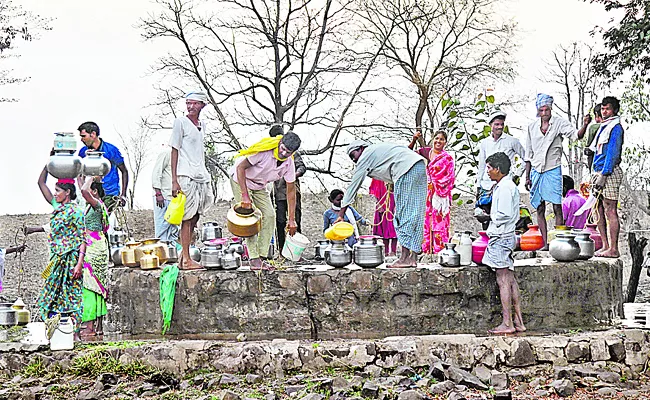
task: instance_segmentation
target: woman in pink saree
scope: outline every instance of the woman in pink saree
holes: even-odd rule
[[[444,243],[449,243],[450,211],[455,178],[454,160],[444,149],[447,143],[447,136],[445,132],[439,131],[434,134],[432,147],[428,155],[427,176],[428,186],[423,248],[423,252],[431,254],[437,253],[444,248]]]
[[[374,196],[377,201],[374,217],[373,228],[373,235],[379,236],[383,239],[384,247],[386,256],[392,256],[396,255],[397,245],[397,234],[393,223],[395,208],[395,202],[393,193],[388,191],[384,182],[373,178],[369,190],[370,195]]]

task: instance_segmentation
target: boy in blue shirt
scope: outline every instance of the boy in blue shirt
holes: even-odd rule
[[[334,224],[338,217],[339,212],[341,208],[341,203],[345,193],[339,189],[335,189],[330,192],[328,199],[332,204],[331,208],[325,211],[323,216],[324,224],[323,231],[324,231]],[[356,243],[359,233],[357,225],[357,221],[364,225],[368,223],[352,206],[349,206],[346,211],[344,218],[344,222],[348,222],[354,226],[354,234],[347,239],[347,245],[352,246]]]
[[[617,205],[619,197],[619,191],[623,177],[623,173],[620,167],[624,137],[624,131],[621,125],[619,116],[620,104],[617,98],[609,96],[604,98],[601,104],[601,112],[603,121],[590,147],[594,154],[592,169],[592,178],[595,188],[602,190],[599,197],[598,206],[598,228],[603,240],[603,247],[595,256],[615,258],[620,257],[618,242],[620,227]]]

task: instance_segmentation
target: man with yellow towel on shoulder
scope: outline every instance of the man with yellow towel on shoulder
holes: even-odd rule
[[[275,210],[269,194],[266,189],[267,184],[284,178],[287,184],[288,222],[287,226],[289,235],[293,236],[296,232],[297,226],[295,218],[296,198],[296,188],[295,184],[296,176],[293,154],[300,146],[301,140],[294,132],[290,131],[283,135],[265,138],[246,149],[241,149],[236,156],[237,160],[229,172],[231,185],[236,203],[241,201],[241,208],[252,209],[253,205],[261,211],[262,215],[261,230],[259,234],[247,239],[251,269],[256,270],[273,268],[265,262],[260,258],[267,254],[276,224]]]

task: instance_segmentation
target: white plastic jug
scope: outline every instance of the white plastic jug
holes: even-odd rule
[[[67,317],[62,317],[57,328],[56,328],[52,337],[50,340],[50,348],[52,351],[59,350],[72,350],[74,347],[74,325],[71,318]]]
[[[285,243],[281,252],[282,256],[294,262],[296,262],[300,260],[302,254],[310,242],[308,238],[300,233],[296,232],[293,236],[287,235],[285,241]]]
[[[466,231],[461,234],[460,238],[460,242],[456,249],[460,256],[460,265],[465,266],[471,265],[472,259],[472,240],[470,236],[470,232]]]

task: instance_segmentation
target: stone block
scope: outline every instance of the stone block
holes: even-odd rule
[[[451,381],[447,380],[442,382],[437,383],[430,386],[429,390],[431,394],[437,394],[442,395],[447,393],[455,388],[455,383]]]
[[[603,371],[603,372],[598,373],[597,378],[602,381],[607,383],[614,384],[619,384],[621,377],[619,373],[607,371]]]
[[[573,395],[575,392],[575,387],[571,381],[567,379],[563,379],[561,380],[556,380],[550,383],[549,385],[555,392],[557,394],[561,397],[567,397]]]
[[[607,345],[609,346],[609,350],[610,356],[612,361],[619,362],[623,362],[626,357],[626,351],[625,346],[622,340],[618,339],[614,339],[610,340],[606,340]]]
[[[492,371],[489,369],[481,365],[480,365],[476,367],[475,367],[472,373],[484,383],[489,385],[492,375]]]
[[[512,342],[510,352],[510,357],[507,358],[506,363],[508,366],[517,367],[522,367],[531,365],[535,364],[535,356],[533,352],[529,342],[525,339],[517,339]]]
[[[605,340],[603,339],[595,339],[590,342],[591,361],[606,361],[611,359],[609,348]]]
[[[419,391],[415,390],[406,390],[402,392],[398,395],[398,400],[423,400],[425,397]]]
[[[584,342],[569,342],[565,350],[565,354],[567,359],[570,363],[574,363],[580,361],[588,361],[590,356],[590,351],[589,344]]]
[[[362,396],[365,398],[377,398],[377,397],[379,393],[379,386],[375,383],[372,381],[366,381],[363,385],[361,392]]]
[[[384,369],[376,365],[371,365],[366,366],[363,371],[370,377],[372,378],[376,378],[381,376]]]
[[[597,390],[597,394],[602,398],[615,397],[617,394],[617,390],[614,388],[608,387],[604,387]]]
[[[508,388],[509,384],[509,382],[507,374],[497,371],[492,371],[492,372],[490,380],[490,385],[495,388],[495,389],[500,390]]]
[[[450,380],[459,384],[465,385],[472,388],[482,390],[486,390],[489,388],[475,376],[468,372],[459,368],[453,367],[455,366],[450,366],[447,370],[448,375]]]

